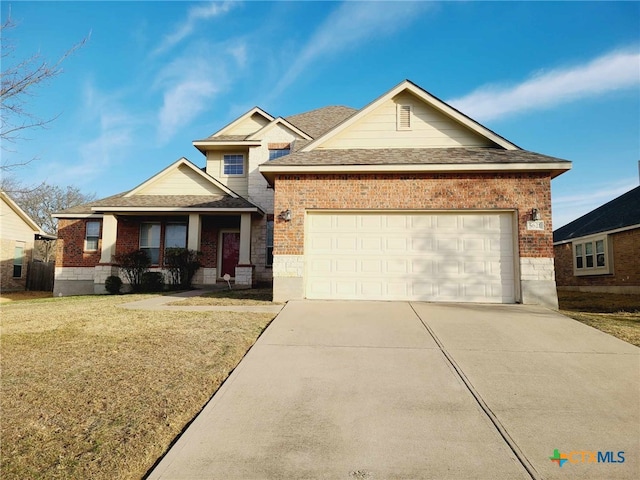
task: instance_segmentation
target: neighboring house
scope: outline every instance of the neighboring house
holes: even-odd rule
[[[639,186],[558,229],[553,233],[557,284],[559,289],[593,292],[628,293],[640,293],[640,186]]]
[[[0,250],[1,254],[0,261],[0,290],[5,291],[25,290],[26,286],[28,264],[32,260],[35,240],[55,238],[44,233],[41,229],[11,198],[6,192],[0,190]]]
[[[360,110],[343,107],[327,107],[285,118],[275,117],[256,107],[206,139],[192,142],[207,158],[204,170],[183,158],[128,192],[58,213],[59,223],[55,294],[104,292],[104,278],[117,272],[112,255],[141,247],[150,253],[158,270],[162,267],[164,247],[185,246],[202,252],[203,264],[194,283],[201,285],[213,284],[227,272],[241,285],[273,280],[275,301],[299,298],[541,303],[557,307],[553,259],[550,180],[571,168],[571,162],[523,150],[407,80]]]

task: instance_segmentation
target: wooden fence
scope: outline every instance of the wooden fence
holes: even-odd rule
[[[55,262],[48,262],[32,261],[28,263],[28,267],[26,283],[26,290],[39,291],[53,291],[54,280]]]

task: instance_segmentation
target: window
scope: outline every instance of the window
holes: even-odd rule
[[[186,248],[187,244],[187,224],[174,224],[167,224],[165,232],[165,248]]]
[[[21,278],[22,274],[24,255],[24,244],[20,243],[15,246],[14,250],[13,271],[13,278]]]
[[[269,160],[273,160],[287,155],[290,153],[290,148],[288,147],[286,148],[269,149]]]
[[[223,175],[237,175],[239,176],[244,175],[244,155],[240,154],[225,154],[223,157]]]
[[[405,105],[397,104],[397,130],[411,130],[412,126],[411,124],[412,116],[412,105]]]
[[[140,229],[140,249],[147,252],[151,260],[151,264],[159,264],[160,240],[161,225],[158,223],[142,223]]]
[[[273,254],[274,232],[274,220],[268,220],[266,224],[266,261],[265,266],[273,266]]]
[[[100,233],[100,222],[96,221],[86,221],[85,244],[84,251],[98,251],[98,244]]]
[[[613,273],[609,252],[610,248],[608,237],[604,236],[596,237],[590,239],[573,242],[574,260],[574,275],[591,275],[608,274]]]

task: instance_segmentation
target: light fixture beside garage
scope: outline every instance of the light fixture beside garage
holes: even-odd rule
[[[537,208],[533,208],[530,213],[530,217],[531,221],[539,221],[540,219],[540,214],[538,209]]]
[[[286,222],[292,221],[291,220],[291,213],[290,209],[286,209],[286,210],[281,211],[279,215],[278,214],[278,218]]]

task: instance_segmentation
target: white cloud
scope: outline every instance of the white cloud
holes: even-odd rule
[[[182,57],[168,65],[160,72],[153,87],[162,91],[162,105],[158,114],[157,133],[159,142],[166,142],[180,129],[185,127],[202,112],[211,110],[215,96],[229,86],[232,77],[228,72],[234,70],[229,68],[229,63],[235,60],[229,56],[228,49],[214,46],[209,49],[193,54],[188,58]]]
[[[612,51],[585,64],[538,73],[531,78],[517,85],[507,86],[487,85],[465,96],[447,101],[452,105],[471,117],[480,121],[486,121],[533,110],[539,110],[578,99],[595,96],[608,92],[640,86],[640,53],[633,51]]]
[[[574,220],[636,187],[638,184],[630,181],[618,181],[620,182],[611,183],[599,188],[581,188],[585,193],[558,195],[552,196],[553,206],[553,226],[554,230]]]
[[[346,1],[336,8],[321,25],[303,48],[293,63],[281,78],[271,96],[275,98],[294,82],[301,73],[311,66],[313,62],[323,57],[337,54],[342,51],[355,48],[366,41],[388,35],[403,27],[416,18],[419,11],[430,6],[427,2],[354,2]]]
[[[199,21],[206,20],[225,14],[232,8],[240,4],[240,2],[230,1],[228,0],[223,2],[212,2],[204,4],[200,4],[190,9],[184,22],[177,26],[176,30],[165,36],[161,44],[155,49],[154,54],[159,54],[171,48],[189,36],[195,31]]]

